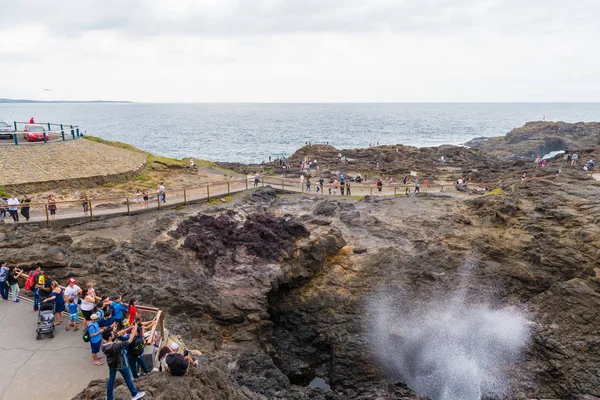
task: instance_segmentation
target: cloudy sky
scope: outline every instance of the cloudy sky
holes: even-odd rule
[[[600,2],[594,0],[59,0],[0,0],[0,97],[44,99],[122,99],[147,102],[401,102],[424,101],[600,101]]]

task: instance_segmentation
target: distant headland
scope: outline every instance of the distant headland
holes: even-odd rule
[[[20,99],[16,99],[0,98],[0,103],[134,103],[130,101],[110,100],[91,100],[87,101],[67,100],[42,100]]]

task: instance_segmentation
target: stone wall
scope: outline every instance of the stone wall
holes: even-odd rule
[[[3,172],[0,176],[0,186],[10,190],[40,190],[49,189],[65,183],[73,183],[77,181],[88,182],[92,181],[96,184],[101,184],[130,177],[134,175],[146,166],[146,155],[141,152],[136,152],[86,140],[77,140],[44,144],[8,145],[0,146],[0,166]]]

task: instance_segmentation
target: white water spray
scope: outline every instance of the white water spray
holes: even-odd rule
[[[373,319],[371,329],[371,337],[376,358],[383,364],[392,378],[402,380],[418,393],[436,400],[479,400],[483,397],[506,396],[509,389],[502,370],[506,365],[517,361],[529,338],[528,322],[523,313],[511,307],[493,308],[485,304],[473,304],[467,301],[465,290],[459,288],[456,293],[419,303],[411,296],[398,296],[383,293],[370,301],[369,308]]]

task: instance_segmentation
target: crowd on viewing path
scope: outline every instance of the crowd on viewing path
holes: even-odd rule
[[[98,295],[93,283],[89,282],[81,289],[75,278],[68,278],[66,286],[62,286],[38,265],[26,273],[17,266],[8,267],[4,261],[0,261],[0,295],[5,302],[20,303],[19,295],[20,289],[19,278],[25,279],[24,289],[28,291],[33,299],[33,312],[41,312],[43,304],[51,304],[54,316],[51,322],[56,330],[63,323],[66,331],[82,331],[82,341],[89,342],[93,366],[103,366],[105,357],[109,370],[109,379],[107,387],[107,400],[114,400],[113,392],[117,371],[121,374],[134,400],[142,398],[146,393],[138,390],[134,383],[140,376],[140,369],[145,376],[151,373],[143,358],[146,345],[158,347],[161,339],[155,328],[158,323],[157,318],[144,322],[143,313],[139,312],[136,299],[132,298],[126,303],[119,294],[112,298]],[[159,366],[153,371],[166,371],[175,376],[184,376],[189,368],[198,365],[187,350],[181,354],[179,345],[175,342],[158,349]]]

